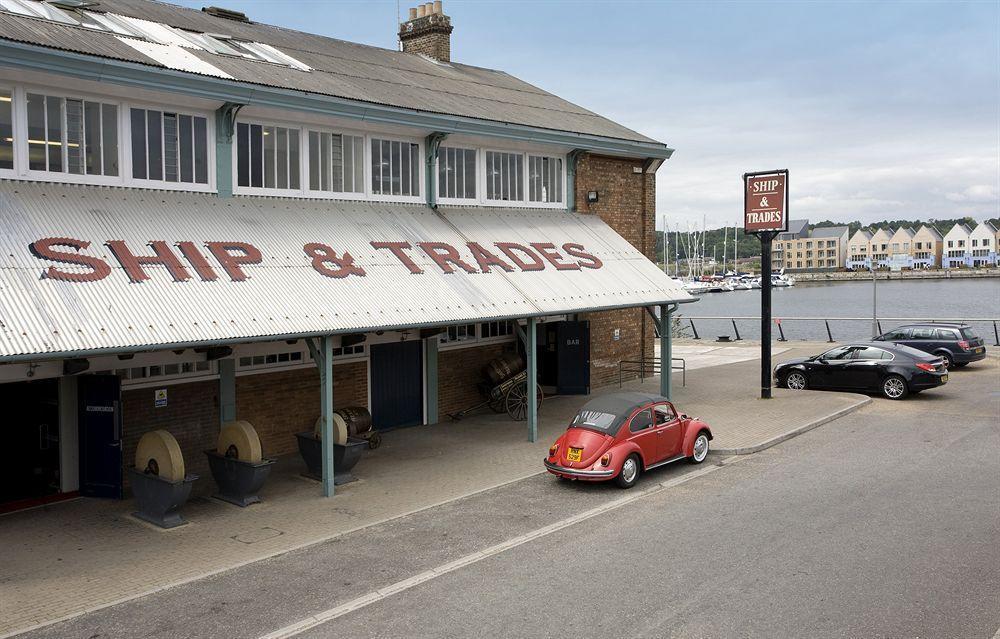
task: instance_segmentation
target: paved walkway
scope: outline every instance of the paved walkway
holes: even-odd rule
[[[527,443],[525,426],[496,415],[478,415],[461,421],[395,431],[385,435],[382,447],[365,455],[356,470],[361,480],[338,488],[335,499],[322,499],[318,484],[298,476],[303,464],[295,456],[281,460],[262,494],[265,502],[244,510],[212,499],[193,499],[183,511],[191,524],[166,532],[129,517],[132,503],[81,499],[0,517],[0,636],[11,634],[243,565],[538,473],[544,452],[583,402],[585,397],[558,397],[544,402],[537,443]],[[744,452],[869,400],[853,394],[778,391],[770,403],[756,399],[760,364],[750,361],[689,371],[686,389],[675,374],[675,399],[681,410],[706,419],[716,432],[715,448]],[[629,386],[657,390],[657,378]]]

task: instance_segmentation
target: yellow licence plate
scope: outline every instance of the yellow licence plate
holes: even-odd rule
[[[582,448],[576,448],[570,447],[567,451],[567,460],[573,462],[580,462],[582,459]]]
[[[984,347],[978,347],[975,349],[975,353],[981,353],[984,351]]]
[[[942,375],[941,378],[942,383],[944,383],[948,381],[948,375],[946,374],[944,375]]]

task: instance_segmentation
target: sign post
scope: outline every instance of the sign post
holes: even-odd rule
[[[744,233],[758,235],[761,245],[761,399],[771,399],[771,276],[772,272],[771,257],[773,238],[788,229],[788,171],[784,170],[744,173]]]

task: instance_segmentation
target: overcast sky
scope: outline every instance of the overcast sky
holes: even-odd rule
[[[741,174],[750,170],[790,169],[791,216],[843,221],[970,216],[980,219],[1000,216],[1000,2],[767,2],[478,1],[445,0],[444,9],[454,24],[452,60],[505,71],[670,145],[677,151],[658,173],[658,226],[665,216],[671,229],[707,220],[709,227],[738,223],[742,207]],[[245,11],[251,19],[388,48],[396,47],[397,1],[184,0],[189,7],[215,3]],[[413,3],[400,2],[403,15]]]

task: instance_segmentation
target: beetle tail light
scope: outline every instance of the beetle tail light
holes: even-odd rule
[[[552,457],[556,455],[558,451],[558,444],[551,446],[549,450],[549,456]]]
[[[934,372],[936,370],[934,365],[929,363],[921,362],[916,363],[916,367],[922,370],[930,372]]]
[[[963,350],[969,350],[969,342],[965,340],[960,340],[958,343],[959,348]]]
[[[610,453],[606,453],[601,457],[600,461],[601,465],[607,467],[610,463],[611,459],[611,455]]]

